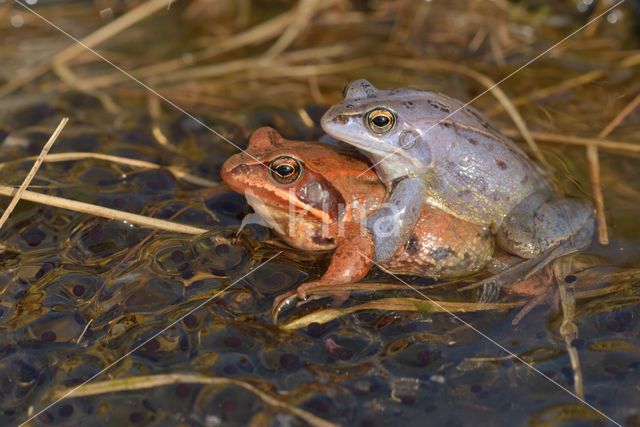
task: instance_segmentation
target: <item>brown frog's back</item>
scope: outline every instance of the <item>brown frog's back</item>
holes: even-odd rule
[[[383,269],[395,274],[403,274],[439,278],[451,278],[465,276],[481,271],[491,259],[494,251],[494,239],[486,227],[466,222],[455,218],[442,211],[426,205],[412,235],[390,260],[382,265]]]

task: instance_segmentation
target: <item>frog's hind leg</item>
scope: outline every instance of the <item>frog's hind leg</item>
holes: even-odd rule
[[[384,206],[367,218],[366,223],[374,239],[374,247],[375,261],[381,263],[388,261],[408,239],[418,220],[425,200],[426,188],[421,177],[409,177],[397,183]]]
[[[516,209],[508,218],[497,236],[499,244],[510,252],[527,259],[487,279],[461,289],[466,290],[482,286],[483,290],[481,301],[491,301],[498,295],[499,289],[530,277],[556,259],[584,249],[590,245],[594,236],[595,220],[592,206],[586,201],[566,198],[557,198],[544,201],[534,211],[528,210],[542,199],[536,195],[536,200],[525,201],[524,209]]]
[[[496,234],[496,240],[498,245],[509,253],[528,259],[543,257],[551,251],[555,251],[556,257],[583,249],[591,244],[595,228],[595,222],[594,209],[590,202],[580,199],[555,197],[547,193],[535,193],[524,200],[507,215]]]
[[[461,288],[460,291],[470,290],[479,287],[484,287],[480,297],[480,302],[487,302],[494,301],[499,294],[499,290],[504,287],[512,285],[519,281],[527,279],[538,272],[553,261],[561,257],[578,251],[587,247],[590,242],[593,235],[594,227],[593,223],[586,227],[577,235],[556,247],[536,258],[525,260],[490,277],[474,284]]]

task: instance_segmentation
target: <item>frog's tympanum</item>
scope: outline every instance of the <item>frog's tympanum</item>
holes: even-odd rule
[[[355,146],[375,164],[376,171],[390,192],[388,203],[396,209],[380,209],[369,218],[369,228],[381,216],[392,215],[399,229],[391,238],[374,239],[375,253],[379,261],[390,260],[411,233],[425,202],[468,222],[488,227],[495,234],[498,245],[509,253],[528,259],[484,282],[502,286],[540,269],[557,257],[583,249],[591,243],[594,231],[594,211],[589,201],[562,197],[556,194],[542,170],[511,141],[490,125],[482,115],[474,109],[444,95],[431,92],[401,88],[381,91],[364,79],[349,84],[345,89],[343,101],[329,109],[322,118],[322,127],[331,136]]]
[[[223,180],[234,190],[245,194],[255,211],[293,247],[308,250],[334,250],[330,264],[324,275],[316,281],[304,283],[298,290],[298,295],[304,297],[305,293],[315,287],[356,282],[365,276],[375,261],[374,240],[397,237],[378,235],[361,225],[366,218],[379,209],[386,197],[386,189],[366,160],[355,153],[340,152],[336,147],[321,143],[284,140],[273,128],[262,127],[253,134],[245,152],[234,155],[224,163],[221,172]],[[468,275],[482,270],[493,254],[494,240],[485,226],[467,222],[427,204],[422,204],[412,229],[390,258],[380,263],[381,267],[392,273],[446,278]]]

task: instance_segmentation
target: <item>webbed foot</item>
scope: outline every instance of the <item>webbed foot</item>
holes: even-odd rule
[[[502,271],[490,277],[468,286],[459,289],[459,291],[464,291],[474,289],[480,287],[484,287],[480,298],[480,302],[489,302],[494,300],[499,294],[499,290],[503,288],[528,279],[546,267],[553,261],[559,258],[576,252],[589,246],[594,235],[595,221],[591,220],[586,223],[579,231],[568,239],[537,257],[525,260],[509,267]]]
[[[339,306],[347,300],[351,292],[347,290],[332,289],[331,291],[323,291],[322,293],[314,294],[314,290],[327,287],[327,283],[316,281],[311,281],[301,285],[296,289],[278,296],[274,300],[273,307],[271,313],[272,322],[276,324],[281,313],[288,308],[294,305],[297,307],[311,301],[329,296],[332,297],[332,306]]]

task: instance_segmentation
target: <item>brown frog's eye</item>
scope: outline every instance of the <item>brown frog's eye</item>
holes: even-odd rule
[[[295,158],[288,156],[282,156],[273,160],[269,166],[270,172],[273,179],[280,184],[290,184],[298,180],[302,174],[302,164]]]
[[[371,131],[378,134],[382,134],[386,133],[391,130],[394,126],[396,122],[396,117],[394,113],[389,110],[383,108],[379,108],[370,111],[366,116],[366,121],[367,125]]]

